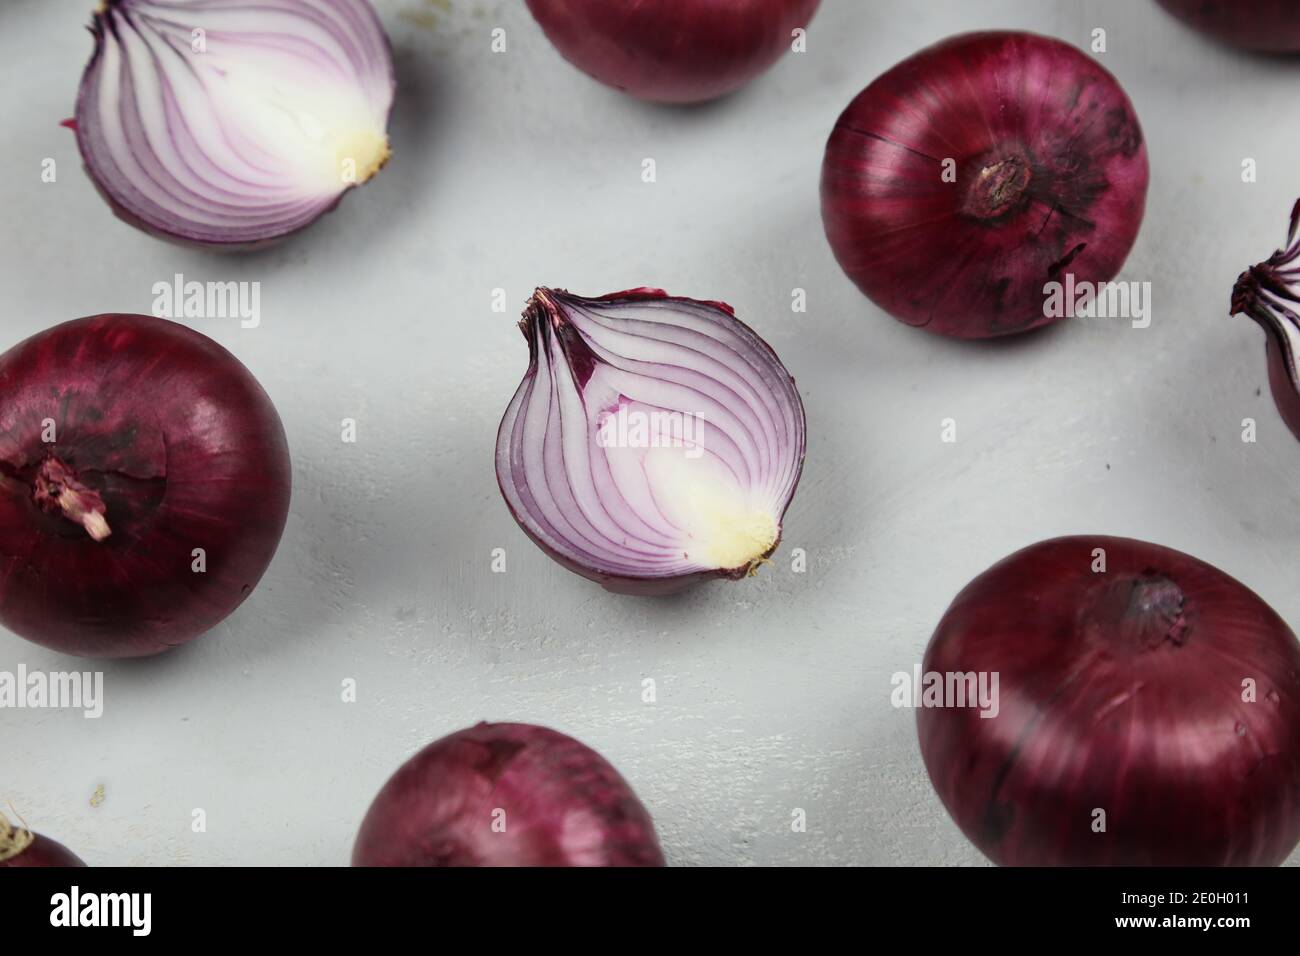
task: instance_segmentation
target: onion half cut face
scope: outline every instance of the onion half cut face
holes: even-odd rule
[[[662,594],[706,577],[744,577],[776,550],[782,521],[800,475],[805,445],[803,408],[792,378],[770,348],[722,304],[668,296],[660,290],[639,289],[590,299],[540,288],[529,303],[521,327],[530,346],[530,366],[502,421],[497,448],[497,476],[510,509],[529,536],[564,565],[617,591]]]
[[[389,158],[386,124],[396,88],[387,40],[372,9],[362,0],[109,0],[94,16],[95,51],[82,79],[76,114],[78,140],[87,170],[103,195],[124,219],[167,238],[207,245],[248,245],[277,238],[306,226],[333,207],[346,190],[371,178]]]

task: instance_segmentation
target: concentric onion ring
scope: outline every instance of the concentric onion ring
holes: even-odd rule
[[[95,50],[83,76],[76,107],[76,129],[84,164],[99,190],[121,218],[156,235],[184,242],[232,248],[265,242],[301,229],[334,207],[346,190],[369,179],[388,160],[387,122],[395,87],[390,51],[381,26],[366,0],[107,0],[94,15]]]
[[[672,592],[703,578],[747,576],[777,548],[784,514],[800,477],[805,447],[805,414],[795,383],[774,352],[724,304],[669,296],[660,289],[639,289],[588,299],[557,290],[537,289],[520,324],[530,348],[530,366],[504,415],[497,438],[496,467],[501,491],[520,526],[545,551],[568,568],[617,592],[651,594]]]

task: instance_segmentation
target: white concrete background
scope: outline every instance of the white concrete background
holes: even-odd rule
[[[672,864],[982,864],[933,796],[916,748],[913,713],[889,706],[889,675],[913,667],[950,598],[974,575],[1018,546],[1067,532],[1139,536],[1192,552],[1246,581],[1291,622],[1300,622],[1296,564],[1300,527],[1300,451],[1267,397],[1262,332],[1225,311],[1235,275],[1279,244],[1296,193],[1296,64],[1223,51],[1170,20],[1149,0],[824,1],[804,55],[791,56],[738,95],[701,109],[666,109],[638,103],[596,84],[560,60],[517,0],[378,0],[400,74],[391,166],[312,229],[270,252],[234,258],[169,247],[114,220],[81,171],[72,135],[63,128],[88,53],[90,0],[6,0],[0,12],[0,348],[63,320],[103,311],[150,311],[153,282],[170,278],[261,281],[263,326],[243,331],[234,320],[193,321],[250,366],[279,406],[295,456],[294,506],[279,554],[255,595],[214,633],[160,658],[106,665],[106,712],[98,722],[64,711],[0,711],[0,797],[93,864],[345,864],[363,811],[388,774],[426,742],[484,718],[546,723],[587,741],[620,767],[653,813]],[[1104,63],[1130,92],[1147,134],[1153,173],[1145,224],[1122,278],[1154,283],[1153,327],[1078,319],[1024,340],[977,346],[940,340],[890,321],[842,276],[823,237],[816,195],[823,145],[838,112],[862,86],[905,55],[959,30],[1016,27],[1087,44],[1092,27],[1109,31]],[[496,489],[491,460],[497,422],[527,363],[515,315],[538,283],[594,294],[643,284],[728,302],[773,345],[801,384],[809,422],[807,465],[775,564],[750,581],[706,586],[675,600],[615,597],[554,565],[517,530]],[[0,632],[0,668],[72,669],[80,663]],[[341,418],[359,419],[359,443],[340,443]],[[1244,416],[1259,419],[1259,443],[1238,440]],[[1242,157],[1259,161],[1259,183],[1240,183]],[[493,26],[507,29],[509,53],[488,51]],[[492,288],[507,289],[511,314],[490,311]],[[956,445],[938,440],[943,417],[959,420]],[[791,548],[808,550],[808,573],[790,573]],[[360,702],[340,703],[340,681],[357,679]],[[640,160],[657,159],[659,183],[640,182]],[[508,574],[489,572],[490,551],[507,549]],[[790,312],[794,286],[808,289],[808,313]],[[658,704],[639,702],[644,677],[658,681]],[[58,160],[57,184],[40,182],[42,158]],[[807,809],[808,833],[791,833],[793,807]],[[207,811],[208,833],[191,833],[192,809]]]

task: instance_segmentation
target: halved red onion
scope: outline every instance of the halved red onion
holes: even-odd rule
[[[74,123],[84,164],[98,189],[122,219],[160,237],[201,245],[239,247],[264,243],[303,228],[334,207],[346,190],[370,179],[389,158],[386,125],[396,86],[387,39],[368,0],[107,0],[93,16],[94,52],[81,80]]]
[[[713,577],[740,578],[753,572],[778,546],[783,518],[800,476],[805,448],[805,414],[794,381],[771,348],[723,303],[669,296],[661,290],[643,288],[591,298],[539,287],[519,323],[530,348],[530,365],[504,416],[497,436],[496,469],[501,491],[520,526],[550,556],[573,571],[622,593],[661,594]]]
[[[1292,209],[1286,247],[1278,250],[1268,259],[1241,273],[1233,292],[1231,315],[1246,314],[1265,330],[1269,381],[1274,400],[1285,422],[1295,435],[1300,439],[1300,373],[1297,369],[1297,358],[1300,354],[1300,317],[1289,303],[1300,303],[1300,241],[1296,238],[1300,224],[1300,199]]]

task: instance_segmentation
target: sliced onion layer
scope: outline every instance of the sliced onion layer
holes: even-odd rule
[[[1269,259],[1250,268],[1241,274],[1234,289],[1231,310],[1233,315],[1245,314],[1262,327],[1267,335],[1267,356],[1270,387],[1281,416],[1295,436],[1300,440],[1300,373],[1297,369],[1297,359],[1300,354],[1300,318],[1295,310],[1300,300],[1300,240],[1296,237],[1300,228],[1300,200],[1292,210],[1286,246],[1276,251]]]
[[[590,299],[543,287],[531,298],[520,326],[530,346],[530,365],[501,422],[495,464],[502,493],[522,529],[559,563],[613,590],[628,593],[667,593],[709,577],[741,578],[753,572],[777,547],[784,515],[800,477],[805,447],[804,411],[795,383],[774,352],[724,304],[670,296],[658,289],[638,289]]]
[[[83,76],[77,102],[75,125],[83,160],[98,189],[122,219],[162,237],[201,245],[244,246],[267,242],[303,228],[334,207],[346,190],[371,178],[390,156],[386,128],[396,86],[387,39],[367,0],[107,0],[94,15],[95,50]]]

